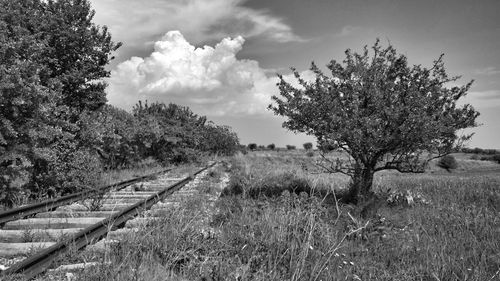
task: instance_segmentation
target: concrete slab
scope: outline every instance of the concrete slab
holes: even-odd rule
[[[99,211],[119,211],[131,205],[129,204],[102,204],[104,205],[100,206]],[[78,204],[74,204],[72,205],[64,206],[57,208],[57,211],[90,211],[89,208],[83,205]]]
[[[15,221],[7,222],[2,229],[7,230],[13,230],[36,229],[52,229],[75,228],[84,228],[94,224],[103,220],[103,217],[87,217],[83,218],[32,218]]]
[[[71,235],[75,234],[84,228],[70,228],[68,229],[41,229],[19,230],[0,230],[0,243],[14,243],[37,242],[54,242],[60,240],[64,236]]]
[[[18,256],[28,255],[39,251],[45,248],[47,248],[55,244],[55,242],[32,242],[30,243],[0,243],[0,257],[6,258]]]

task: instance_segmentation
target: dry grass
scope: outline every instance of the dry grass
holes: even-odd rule
[[[312,189],[329,191],[343,187],[347,179],[333,175],[316,175],[304,170],[303,161],[311,158],[294,152],[289,155],[279,152],[272,155],[252,153],[245,156],[239,155],[233,159],[231,185],[239,185],[243,191],[236,195],[227,194],[217,201],[218,212],[209,219],[215,235],[204,235],[197,223],[204,214],[200,211],[206,203],[202,198],[192,198],[186,208],[178,209],[155,223],[128,238],[109,257],[110,263],[76,276],[78,280],[500,280],[500,174],[486,170],[481,173],[444,172],[431,167],[428,173],[417,175],[404,175],[388,172],[377,175],[374,188],[379,193],[387,193],[390,202],[384,202],[376,215],[361,220],[355,207],[348,205],[338,205],[333,201],[325,202],[321,196],[296,195],[286,191],[286,185],[300,183]],[[271,197],[250,195],[249,190],[264,186],[280,186],[284,189]],[[457,157],[459,168],[470,167],[469,159]],[[481,170],[483,166],[474,164],[474,169]]]

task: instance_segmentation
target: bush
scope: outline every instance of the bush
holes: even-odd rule
[[[168,162],[166,163],[172,163],[178,165],[178,164],[187,163],[195,163],[200,158],[201,154],[200,152],[194,149],[190,148],[177,148],[172,151],[172,155]]]
[[[308,142],[303,144],[304,149],[308,150],[312,149],[313,145],[311,142]]]
[[[248,149],[253,150],[255,150],[257,148],[257,144],[253,143],[249,143],[251,144],[248,144]]]
[[[492,159],[494,161],[498,163],[499,165],[500,163],[500,154],[497,154],[493,156]]]
[[[476,157],[480,159],[478,160],[487,161],[491,161],[496,162],[500,164],[500,154],[497,154],[493,155],[487,155],[479,157]]]
[[[20,203],[23,196],[23,186],[30,181],[30,174],[27,170],[31,167],[31,163],[25,158],[19,155],[9,155],[6,153],[3,155],[0,154],[0,166],[1,170],[0,175],[0,211],[1,207],[10,208]]]
[[[320,151],[324,153],[327,153],[335,150],[336,148],[333,144],[327,143],[322,143],[317,146]]]
[[[296,146],[292,145],[286,145],[286,148],[289,150],[295,150],[296,148]]]
[[[99,180],[102,169],[102,165],[98,156],[87,149],[74,149],[73,144],[63,143],[58,143],[58,145],[53,147],[49,150],[40,151],[38,156],[41,156],[35,162],[35,169],[33,182],[30,183],[31,198],[38,198],[53,197],[95,188]]]
[[[452,155],[445,155],[439,160],[438,165],[440,167],[449,171],[452,169],[456,169],[458,165],[455,159]]]
[[[475,154],[474,154],[469,158],[472,160],[481,160],[481,157],[479,155]]]
[[[312,151],[308,151],[306,154],[306,156],[311,157],[313,157],[314,156],[314,152]]]
[[[274,150],[276,147],[274,143],[267,145],[267,148],[270,150]]]

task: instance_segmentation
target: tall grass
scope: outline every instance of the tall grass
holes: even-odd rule
[[[311,190],[335,190],[348,181],[338,176],[309,174],[301,161],[306,158],[295,153],[290,157],[283,155],[240,155],[232,159],[230,188],[241,192],[228,192],[216,202],[216,211],[209,216],[210,236],[200,230],[207,227],[206,215],[203,211],[207,203],[203,196],[192,198],[182,206],[129,237],[113,250],[108,263],[78,275],[78,280],[500,280],[500,175],[494,174],[464,176],[458,173],[444,176],[428,173],[421,175],[402,175],[387,173],[378,176],[375,183],[375,192],[400,195],[405,200],[385,202],[374,216],[363,219],[354,205],[338,205],[335,200],[327,202],[315,193],[294,193],[298,185]],[[275,188],[277,192],[265,193],[262,187]],[[256,195],[251,190],[261,190]]]

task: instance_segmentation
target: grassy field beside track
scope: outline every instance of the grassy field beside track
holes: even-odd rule
[[[342,189],[348,181],[344,176],[312,173],[311,167],[317,156],[309,157],[302,151],[288,152],[252,152],[229,159],[230,166],[212,175],[219,175],[227,171],[232,176],[224,195],[216,203],[216,210],[209,219],[211,235],[201,231],[197,223],[203,216],[203,210],[206,203],[202,198],[191,198],[187,207],[177,209],[148,228],[132,235],[107,256],[104,264],[75,276],[77,280],[500,280],[500,165],[490,162],[471,160],[466,153],[457,155],[458,168],[450,173],[432,164],[425,174],[401,174],[390,172],[376,175],[374,188],[387,199],[372,216],[363,220],[354,206],[338,204],[332,198],[332,190]],[[303,192],[297,195],[284,189],[296,190],[300,189],[322,191],[309,196]],[[262,187],[275,191],[266,194]]]

